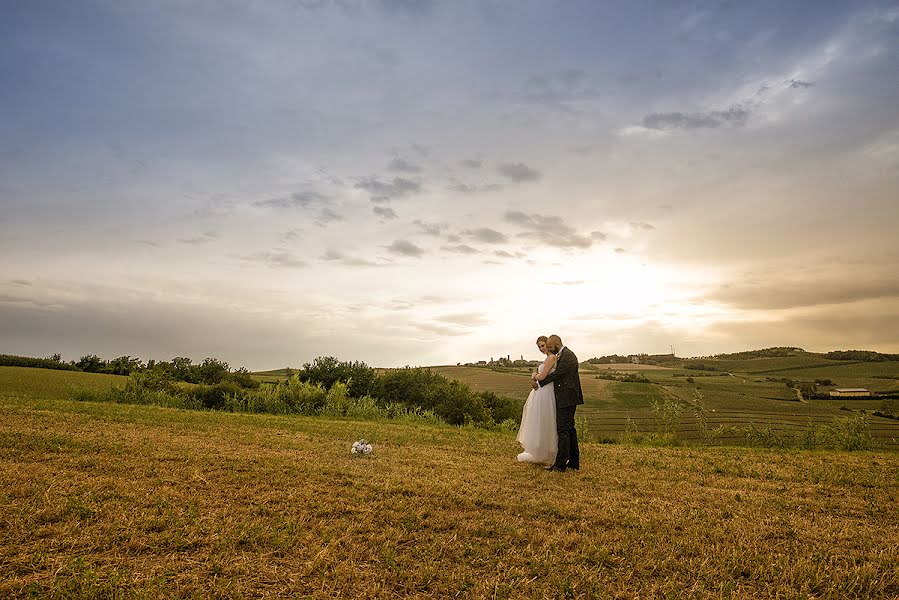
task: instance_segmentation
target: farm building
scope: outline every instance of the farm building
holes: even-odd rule
[[[849,397],[868,397],[873,396],[869,390],[862,388],[843,388],[841,389],[834,389],[829,392],[830,397],[836,398]]]

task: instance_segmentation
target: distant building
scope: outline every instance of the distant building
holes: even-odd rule
[[[632,356],[631,359],[632,364],[640,364],[640,357],[638,356]]]
[[[840,388],[829,391],[829,395],[833,398],[856,397],[871,397],[872,393],[868,390],[863,388]]]

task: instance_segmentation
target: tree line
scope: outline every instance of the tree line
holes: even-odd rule
[[[206,358],[200,363],[194,363],[190,358],[176,357],[169,361],[162,361],[151,359],[145,362],[138,358],[124,355],[107,361],[94,354],[84,355],[77,361],[63,362],[59,353],[47,358],[37,358],[9,355],[0,355],[0,366],[12,366],[76,371],[127,376],[143,372],[151,372],[165,379],[196,384],[213,385],[229,381],[241,387],[252,388],[259,386],[246,368],[232,369],[228,363],[215,358]]]

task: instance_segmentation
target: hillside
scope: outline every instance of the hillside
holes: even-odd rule
[[[899,449],[899,420],[878,417],[870,414],[884,403],[880,400],[814,400],[799,402],[795,391],[779,380],[787,377],[795,381],[833,380],[834,386],[819,386],[821,391],[841,387],[866,387],[871,390],[885,392],[899,389],[899,362],[835,362],[825,367],[806,357],[782,357],[723,361],[703,360],[713,371],[665,368],[642,365],[597,365],[580,370],[586,404],[577,413],[587,418],[592,436],[602,439],[620,439],[628,428],[641,432],[655,431],[660,424],[651,404],[669,398],[678,402],[683,411],[679,418],[678,437],[689,442],[703,439],[703,427],[707,431],[722,427],[726,429],[714,438],[714,443],[739,443],[745,438],[725,428],[753,426],[779,431],[800,432],[810,424],[825,425],[838,418],[865,413],[869,419],[871,433],[884,447]],[[433,367],[436,371],[469,384],[476,388],[514,397],[526,397],[530,389],[527,370],[498,370],[482,367]],[[629,383],[596,378],[611,372],[635,373],[651,383]]]

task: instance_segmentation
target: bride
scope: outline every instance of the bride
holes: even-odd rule
[[[521,422],[517,438],[524,451],[517,455],[518,461],[546,464],[552,464],[556,456],[558,445],[554,384],[548,384],[531,391],[524,406]],[[547,357],[534,376],[540,380],[553,370],[558,357],[547,350],[547,338],[542,336],[537,339],[538,349]]]

